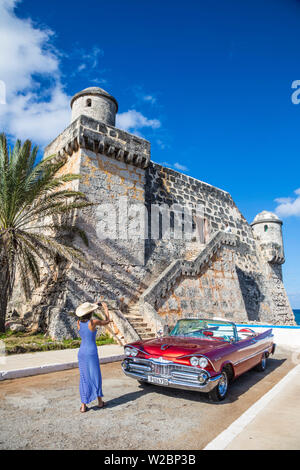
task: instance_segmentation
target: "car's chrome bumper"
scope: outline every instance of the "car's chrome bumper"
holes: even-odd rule
[[[198,369],[194,367],[185,366],[181,366],[175,363],[170,363],[166,366],[166,370],[160,373],[159,366],[155,361],[143,359],[142,362],[135,362],[131,359],[125,359],[122,363],[122,367],[123,371],[127,376],[140,381],[148,382],[154,385],[164,386],[181,389],[203,392],[207,393],[216,387],[222,375],[220,374],[212,376],[206,371],[208,377],[205,383],[199,383],[198,377],[201,372],[205,372],[201,369]],[[150,376],[164,379],[165,383],[156,383],[150,382],[148,378]],[[158,365],[158,367],[153,367],[153,364]]]

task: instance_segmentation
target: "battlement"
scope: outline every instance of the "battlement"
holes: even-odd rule
[[[149,165],[150,159],[150,142],[127,132],[84,115],[81,115],[73,122],[50,144],[45,148],[45,157],[56,154],[56,159],[64,158],[66,156],[70,156],[80,148],[90,150],[97,154],[101,154],[119,161],[133,165],[141,168],[145,168]]]

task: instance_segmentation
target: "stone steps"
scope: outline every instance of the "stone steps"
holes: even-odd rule
[[[199,252],[203,250],[205,248],[205,244],[195,243],[189,243],[191,244],[187,244],[186,250],[184,256],[184,260],[189,261],[194,261],[199,254]]]
[[[129,308],[128,312],[124,314],[124,315],[134,329],[142,340],[145,340],[155,338],[155,333],[151,331],[153,330],[151,328],[140,313],[138,308],[140,308],[138,304],[135,304]]]
[[[187,251],[185,254],[184,259],[188,261],[192,261],[193,260],[198,256],[199,252],[199,250],[190,250],[192,251]]]
[[[128,321],[133,322],[142,322],[144,321],[142,316],[136,316],[128,315],[124,315],[127,319]]]
[[[142,334],[146,333],[144,334],[152,333],[151,328],[146,328],[148,327],[143,328],[140,328],[136,327],[135,330],[136,330],[138,334]]]
[[[138,328],[141,329],[148,328],[148,324],[144,322],[138,322],[130,321],[131,325],[136,329]]]

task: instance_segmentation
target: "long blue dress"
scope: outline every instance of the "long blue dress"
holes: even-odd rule
[[[82,339],[78,354],[78,358],[80,377],[80,381],[79,390],[82,404],[87,404],[94,400],[98,397],[102,397],[102,379],[99,362],[98,352],[96,342],[96,331],[93,332],[88,328],[89,322],[80,322],[79,334]]]

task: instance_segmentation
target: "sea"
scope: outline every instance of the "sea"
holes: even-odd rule
[[[295,320],[298,326],[299,324],[300,326],[300,309],[294,309],[293,312],[294,312]]]

